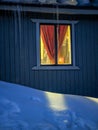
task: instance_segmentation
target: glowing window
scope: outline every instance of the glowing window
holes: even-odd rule
[[[71,65],[72,63],[72,58],[71,41],[72,41],[71,38],[71,25],[65,24],[67,25],[63,24],[58,25],[54,24],[40,24],[40,64],[43,65]]]

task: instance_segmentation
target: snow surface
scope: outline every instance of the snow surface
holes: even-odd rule
[[[19,85],[8,83],[0,81],[0,130],[98,130],[98,100],[97,98],[93,98],[80,96],[57,94],[55,93],[45,92],[38,90],[26,87]]]

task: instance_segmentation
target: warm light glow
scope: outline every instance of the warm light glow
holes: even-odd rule
[[[66,104],[65,103],[64,96],[60,94],[55,94],[47,92],[46,91],[46,96],[50,105],[49,106],[54,110],[58,110],[58,111],[67,109],[68,108]]]
[[[64,57],[59,57],[59,64],[63,64],[64,62]]]
[[[66,32],[63,36],[65,36],[62,38],[64,38],[62,42],[61,41],[61,45],[59,48],[59,40],[57,40],[58,44],[57,42],[57,48],[58,48],[57,52],[57,56],[54,54],[56,54],[55,51],[56,49],[55,48],[56,46],[54,42],[55,42],[55,37],[56,39],[55,35],[56,35],[54,31],[55,26],[53,25],[41,25],[40,28],[40,30],[43,29],[43,31],[40,31],[40,57],[41,65],[52,65],[56,63],[56,58],[54,57],[57,57],[57,64],[60,64],[65,65],[70,64],[72,63],[71,50],[71,26],[69,25],[58,25],[60,26],[64,26],[64,27],[66,26],[67,27]],[[45,33],[44,30],[44,26],[45,28]],[[59,37],[59,35],[56,36]],[[50,28],[51,30],[48,29]],[[49,36],[50,33],[50,38]],[[59,39],[58,37],[57,39]],[[48,32],[49,31],[51,32]]]
[[[41,65],[49,65],[54,64],[55,60],[54,62],[55,57],[54,54],[55,54],[54,49],[55,51],[54,44],[55,44],[54,41],[54,25],[40,25],[40,50],[41,54],[40,55]],[[51,33],[52,31],[52,35]]]
[[[70,29],[71,31],[69,24],[67,30],[67,31],[63,41],[63,43],[59,51],[58,56],[58,64],[71,64],[71,34]]]
[[[97,98],[87,97],[86,98],[91,100],[97,103],[98,103],[98,99]]]
[[[52,64],[49,58],[46,50],[44,46],[42,38],[40,37],[41,46],[40,51],[41,49],[41,64],[43,65],[47,64],[46,65],[48,64]]]

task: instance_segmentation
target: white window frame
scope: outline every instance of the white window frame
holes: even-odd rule
[[[36,70],[36,69],[40,70],[38,69],[45,70],[64,70],[68,69],[66,70],[71,69],[80,69],[78,68],[80,67],[76,66],[75,57],[75,35],[74,37],[75,33],[74,34],[75,30],[74,27],[77,22],[78,24],[78,21],[74,21],[62,20],[56,21],[58,20],[53,20],[39,19],[31,19],[33,23],[36,23],[36,45],[37,59],[37,65],[32,68],[32,69]],[[71,42],[72,49],[71,54],[72,52],[72,65],[68,65],[60,66],[61,65],[57,66],[50,66],[44,65],[46,66],[41,66],[40,61],[40,23],[44,23],[55,24],[71,24],[72,28],[71,27],[72,34],[71,38],[72,44]]]

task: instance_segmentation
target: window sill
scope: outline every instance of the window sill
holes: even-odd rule
[[[78,70],[81,69],[77,66],[35,66],[31,69],[34,70]]]

